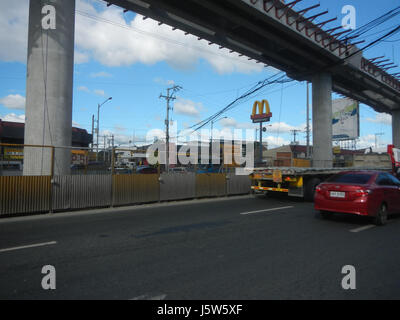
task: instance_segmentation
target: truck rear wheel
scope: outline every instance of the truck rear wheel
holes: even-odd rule
[[[321,183],[321,180],[318,178],[311,178],[306,181],[305,186],[304,193],[304,197],[305,201],[312,202],[314,201],[314,196],[317,185]]]

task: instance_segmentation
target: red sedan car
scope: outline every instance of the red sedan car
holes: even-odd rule
[[[389,214],[400,213],[400,181],[389,173],[376,171],[347,171],[335,175],[317,186],[314,199],[314,205],[315,209],[320,211],[323,218],[328,218],[332,213],[336,212],[353,214],[357,215],[374,217],[374,220],[377,225],[384,225]]]

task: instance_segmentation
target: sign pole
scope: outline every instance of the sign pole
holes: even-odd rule
[[[255,101],[253,105],[253,109],[251,117],[250,117],[254,124],[255,123],[260,123],[260,140],[259,161],[262,166],[263,156],[262,134],[263,132],[263,122],[268,122],[272,116],[272,112],[271,114],[270,109],[269,102],[265,99],[261,101]],[[264,106],[266,110],[264,111]],[[257,114],[257,110],[258,108],[258,112]]]
[[[259,154],[260,164],[262,164],[262,154],[263,150],[262,145],[262,124],[264,123],[260,122],[260,150]]]

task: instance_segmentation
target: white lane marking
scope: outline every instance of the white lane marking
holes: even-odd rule
[[[166,294],[161,294],[163,295],[155,296],[148,299],[150,300],[164,300],[166,298]]]
[[[271,211],[287,209],[294,208],[294,206],[288,206],[284,207],[273,208],[267,209],[254,211],[248,212],[239,213],[242,215],[246,215],[256,213],[267,212]]]
[[[43,246],[50,245],[58,244],[57,243],[56,241],[52,241],[50,242],[41,243],[28,245],[23,246],[0,249],[0,253],[3,252],[5,252],[17,250],[31,248]]]
[[[166,294],[161,294],[156,296],[150,297],[148,296],[150,295],[141,295],[137,297],[130,299],[131,300],[164,300],[166,298]]]
[[[373,224],[369,225],[368,225],[361,227],[353,229],[352,229],[349,231],[355,233],[370,229],[374,227],[376,227],[376,225],[371,225]]]
[[[147,295],[143,295],[136,297],[129,300],[145,300],[146,296]]]

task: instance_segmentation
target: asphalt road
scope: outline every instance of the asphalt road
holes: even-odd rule
[[[0,219],[0,299],[291,299],[400,299],[400,218],[393,218],[385,227],[373,227],[368,219],[338,216],[331,220],[322,220],[313,209],[313,204],[283,197],[271,198],[245,196],[238,197],[141,206],[134,208],[120,208],[77,213],[67,213],[42,216]],[[41,272],[44,265],[53,265],[56,271],[56,290],[42,290],[41,281],[44,276]],[[344,276],[341,272],[344,265],[353,265],[356,270],[356,290],[344,290],[341,285]]]

